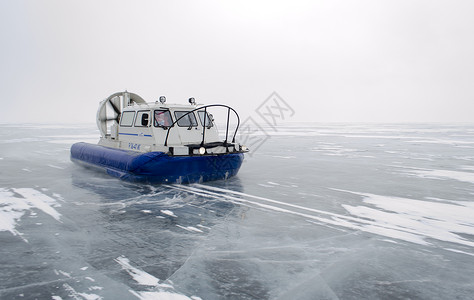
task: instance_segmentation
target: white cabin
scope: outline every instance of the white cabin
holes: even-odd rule
[[[158,151],[168,153],[175,156],[190,155],[219,154],[238,152],[247,152],[246,148],[234,143],[235,135],[227,130],[225,141],[220,140],[218,130],[212,116],[207,109],[214,106],[224,106],[228,111],[228,116],[231,110],[238,116],[233,109],[224,105],[197,106],[193,98],[189,99],[190,105],[167,104],[163,96],[154,103],[146,103],[142,98],[135,94],[127,92],[113,94],[101,103],[97,115],[97,121],[101,136],[99,145],[133,151],[142,152]]]

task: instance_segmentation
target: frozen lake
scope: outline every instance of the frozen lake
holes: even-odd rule
[[[238,176],[225,181],[186,185],[149,185],[128,183],[73,164],[69,159],[69,147],[78,141],[96,143],[99,134],[94,125],[0,125],[0,299],[282,299],[474,299],[474,125],[406,124],[385,125],[369,124],[292,124],[264,129],[268,135],[254,135],[249,141],[259,146],[245,160]]]

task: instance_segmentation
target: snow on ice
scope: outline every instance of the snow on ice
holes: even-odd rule
[[[69,146],[76,141],[97,142],[95,125],[0,125],[0,299],[172,299],[382,299],[472,299],[474,284],[474,129],[472,125],[446,124],[330,124],[290,123],[274,127],[265,127],[265,140],[257,150],[247,157],[238,176],[228,180],[188,185],[148,185],[120,181],[101,172],[74,165],[69,158]],[[252,138],[259,139],[258,131]]]

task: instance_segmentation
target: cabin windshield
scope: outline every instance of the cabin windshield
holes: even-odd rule
[[[154,113],[154,126],[157,127],[170,127],[173,123],[173,121],[169,110],[155,110]]]
[[[198,115],[202,126],[211,127],[213,126],[212,119],[209,113],[207,113],[207,116],[206,116],[204,111],[198,111]],[[205,125],[204,123],[205,121]]]
[[[181,127],[197,127],[197,121],[195,116],[193,112],[189,113],[188,111],[177,111],[174,113],[176,118],[177,119],[182,118],[176,123]]]

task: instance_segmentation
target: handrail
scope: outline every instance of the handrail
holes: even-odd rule
[[[169,135],[170,131],[178,121],[189,114],[202,109],[204,108],[205,116],[204,115],[203,134],[203,139],[201,143],[201,145],[203,145],[205,136],[204,137],[206,125],[207,109],[209,107],[224,107],[228,109],[227,123],[226,128],[226,135],[225,144],[227,144],[230,114],[230,110],[232,110],[236,116],[237,118],[237,125],[233,135],[232,142],[233,144],[235,141],[235,137],[237,132],[240,125],[240,118],[237,112],[231,107],[226,105],[220,104],[210,104],[212,105],[207,105],[196,108],[188,112],[177,119],[168,127],[167,134],[165,140],[164,146],[167,146],[167,142]],[[199,119],[199,114],[198,117]]]

